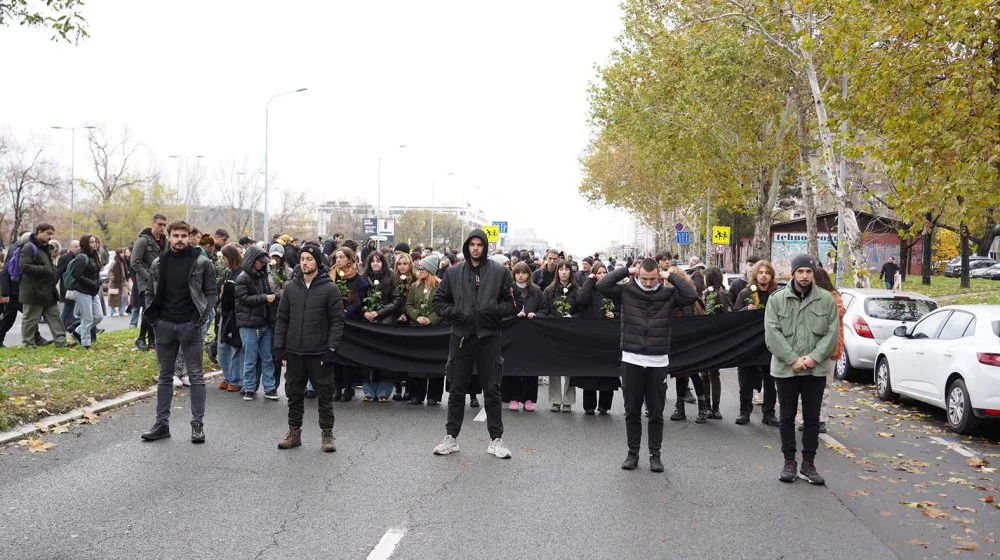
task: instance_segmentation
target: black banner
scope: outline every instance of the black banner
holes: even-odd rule
[[[620,366],[620,322],[609,320],[538,318],[532,320],[511,318],[504,321],[503,338],[504,376],[538,376],[557,375],[583,377],[616,376]],[[742,366],[769,364],[771,356],[764,343],[764,314],[761,310],[716,315],[675,318],[670,356],[670,373],[682,373]],[[448,353],[450,327],[383,326],[347,320],[337,357],[345,365],[360,365],[386,371],[443,375]]]

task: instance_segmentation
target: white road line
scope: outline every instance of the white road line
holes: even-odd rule
[[[965,457],[973,457],[977,455],[975,453],[959,443],[950,441],[940,437],[932,436],[929,439],[940,445],[945,446]]]
[[[394,528],[388,530],[382,537],[373,550],[367,555],[367,560],[385,560],[389,559],[404,536],[406,532],[406,528]]]
[[[834,447],[839,448],[846,448],[846,447],[830,435],[826,434],[819,434],[819,438],[828,444]]]
[[[487,416],[487,414],[485,408],[484,408],[480,410],[480,411],[474,419],[474,421],[478,422],[482,422],[486,420]]]

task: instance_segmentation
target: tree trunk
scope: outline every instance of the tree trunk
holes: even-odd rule
[[[961,269],[960,286],[963,288],[970,288],[970,273],[969,266],[970,248],[969,240],[970,236],[969,231],[964,221],[960,225],[960,250],[962,271]]]
[[[986,228],[983,234],[975,238],[977,245],[976,253],[980,256],[988,256],[990,248],[998,235],[1000,235],[1000,229],[993,218],[991,213],[987,218],[987,223]]]
[[[935,225],[930,219],[930,213],[927,214],[923,233],[923,244],[922,281],[922,285],[931,286],[931,267],[933,236]]]

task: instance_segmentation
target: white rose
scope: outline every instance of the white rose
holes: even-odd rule
[[[374,286],[378,287],[380,283],[379,280],[374,280]]]
[[[403,276],[400,276],[400,280],[405,281],[407,280],[407,277],[405,275],[401,275]]]
[[[566,286],[565,288],[564,286],[563,291],[564,294],[568,293],[569,290]]]
[[[429,289],[425,288],[423,291],[423,294],[426,295],[429,293]]]
[[[342,278],[344,277],[344,272],[342,271],[338,271],[338,276]]]
[[[752,292],[756,292],[758,288],[757,287],[756,285],[751,285],[751,290]]]
[[[714,292],[714,287],[712,286],[711,285],[708,289],[709,292]]]

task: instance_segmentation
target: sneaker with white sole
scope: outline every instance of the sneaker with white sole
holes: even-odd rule
[[[455,438],[450,435],[446,435],[442,442],[434,448],[434,455],[448,455],[454,453],[459,452],[460,448],[456,438]]]
[[[487,449],[487,453],[493,455],[498,458],[505,459],[511,458],[511,453],[500,437],[492,440]]]
[[[183,382],[179,376],[174,376],[173,381],[173,387],[178,388],[183,386]]]
[[[181,382],[183,386],[188,387],[192,386],[188,375],[183,375],[185,376],[180,377]]]

